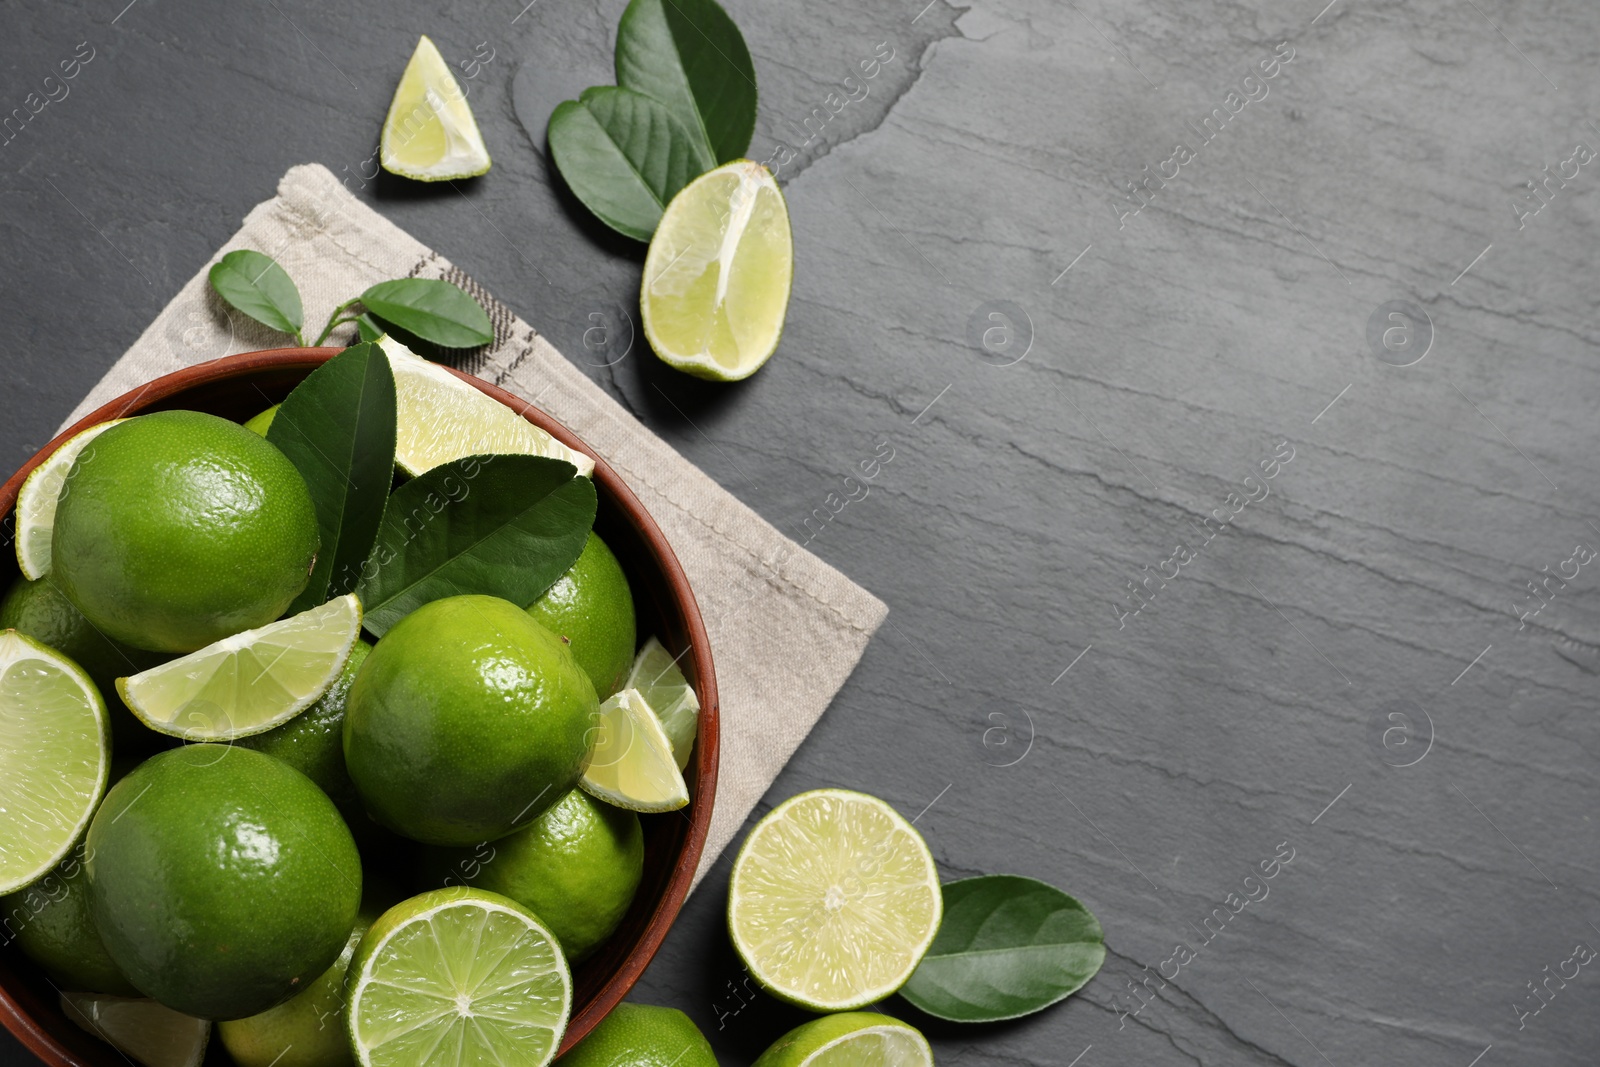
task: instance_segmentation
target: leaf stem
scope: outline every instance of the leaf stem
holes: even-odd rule
[[[329,321],[317,338],[313,347],[320,347],[332,331],[340,325],[356,321],[356,317],[339,318],[340,314],[360,302],[360,297],[356,297],[336,307],[330,315]]]

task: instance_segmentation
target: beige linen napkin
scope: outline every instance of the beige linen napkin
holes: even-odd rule
[[[627,481],[663,530],[691,581],[708,629],[718,679],[721,709],[721,761],[715,811],[698,877],[713,863],[853,669],[888,610],[882,602],[782,534],[646,429],[517,316],[443,258],[357,200],[323,166],[301,165],[286,172],[274,198],[257,206],[217,255],[240,248],[266,252],[280,262],[301,289],[308,323],[323,323],[335,305],[378,281],[411,276],[447,278],[472,292],[490,311],[496,341],[463,369],[526,398],[574,431]],[[285,345],[284,338],[225,308],[208,289],[206,266],[191,279],[75,410],[68,422],[156,376],[230,353]]]

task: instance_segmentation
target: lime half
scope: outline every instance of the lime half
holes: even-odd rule
[[[934,1059],[928,1042],[917,1029],[888,1016],[874,1012],[848,1012],[823,1017],[804,1024],[786,1034],[766,1050],[753,1067],[933,1067]]]
[[[86,827],[107,785],[111,751],[107,712],[102,697],[87,675],[70,660],[14,630],[0,631],[0,893],[8,893],[37,880],[64,858]]]
[[[700,705],[697,695],[678,666],[678,662],[655,637],[651,637],[637,655],[624,688],[637,690],[659,720],[671,744],[674,760],[680,771],[687,767],[696,736]]]
[[[773,995],[810,1010],[829,1012],[858,1009],[894,993],[910,977],[935,936],[942,916],[942,898],[936,866],[925,843],[913,826],[881,799],[846,790],[826,789],[800,794],[779,805],[752,829],[735,862],[730,884],[728,916],[731,938],[753,977]]]
[[[58,502],[73,462],[88,444],[103,431],[125,420],[116,419],[90,427],[66,441],[49,457],[31,472],[19,491],[16,508],[16,552],[21,572],[30,580],[44,577],[51,568],[52,533]]]
[[[338,678],[361,630],[362,610],[356,595],[348,594],[294,616],[230,636],[187,655],[116,682],[120,696],[140,720],[152,730],[191,741],[223,741],[263,733],[291,719],[319,699]]]
[[[582,476],[592,475],[594,459],[567,446],[441,366],[419,357],[387,334],[376,342],[389,357],[397,392],[397,466],[412,477],[448,461],[474,455],[497,454],[525,454],[562,459],[575,465]]]
[[[640,309],[646,337],[659,357],[677,370],[709,380],[734,381],[749,377],[766,362],[778,345],[789,300],[793,269],[792,237],[785,199],[767,168],[748,160],[737,160],[704,174],[678,193],[667,207],[651,241],[644,266]]]
[[[691,801],[683,778],[674,760],[671,743],[654,712],[635,689],[625,689],[601,703],[590,739],[590,749],[579,785],[592,796],[628,810],[644,812],[670,811],[684,807]]]
[[[78,1025],[145,1067],[198,1067],[204,1056],[212,1026],[210,1022],[179,1013],[153,1000],[70,992],[62,992],[60,998],[63,1012]]]
[[[383,126],[380,145],[382,167],[392,173],[423,181],[462,179],[481,175],[489,170],[491,159],[463,92],[434,43],[423,34],[404,71]]]
[[[345,1018],[355,1054],[362,1067],[512,1067],[545,1067],[555,1056],[570,1013],[572,988],[569,970],[555,937],[531,912],[499,894],[457,886],[424,893],[395,906],[381,916],[359,943],[346,978]]]

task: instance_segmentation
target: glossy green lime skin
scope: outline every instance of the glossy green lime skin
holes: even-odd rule
[[[569,962],[586,958],[615,931],[629,908],[642,876],[644,855],[642,828],[637,814],[610,806],[575,788],[528,827],[495,841],[464,848],[430,850],[429,863],[437,885],[465,884],[505,895],[533,911],[554,932]]]
[[[567,573],[526,610],[536,620],[567,641],[574,657],[590,678],[600,699],[605,699],[622,687],[632,666],[636,640],[635,610],[628,582],[617,558],[599,537],[591,531],[580,556]]]
[[[561,1067],[717,1067],[717,1061],[706,1037],[683,1011],[667,1007],[623,1003],[614,1008],[585,1038],[558,1061]]]
[[[304,479],[281,451],[239,424],[199,412],[167,411],[133,418],[102,433],[75,459],[62,492],[52,537],[52,580],[99,631],[130,645],[155,651],[190,652],[228,635],[276,620],[306,584],[319,539],[313,506]]]
[[[343,724],[349,691],[360,668],[374,647],[364,639],[357,640],[338,679],[318,701],[295,718],[264,733],[240,739],[235,743],[280,759],[312,780],[345,812],[359,810],[359,800],[345,766],[342,744]]]
[[[532,822],[576,784],[587,749],[587,732],[599,710],[594,688],[563,642],[516,605],[495,597],[470,595],[445,598],[424,605],[389,629],[360,668],[347,700],[343,739],[346,767],[369,813],[382,825],[426,844],[463,846],[496,839]]]
[[[254,416],[243,424],[245,428],[265,438],[281,405],[273,405]]]
[[[0,927],[4,930],[3,942],[15,940],[18,947],[44,970],[54,984],[66,990],[132,996],[139,994],[106,952],[90,912],[88,885],[80,847],[70,854],[55,870],[25,889],[0,898]]]
[[[111,957],[139,991],[182,1013],[218,1020],[256,1015],[300,992],[335,961],[348,938],[360,905],[362,872],[354,841],[332,802],[309,779],[275,758],[234,745],[189,745],[158,754],[136,768],[109,792],[88,829],[86,861],[93,918]]]

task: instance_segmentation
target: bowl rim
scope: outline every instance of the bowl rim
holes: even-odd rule
[[[696,772],[688,818],[690,826],[664,891],[647,920],[637,944],[584,1009],[570,1018],[558,1054],[565,1053],[622,1001],[654,957],[691,889],[710,826],[717,784],[720,742],[717,683],[703,617],[682,565],[650,513],[621,477],[572,431],[522,397],[446,364],[437,364],[575,450],[595,459],[595,486],[610,497],[646,543],[684,617],[701,705],[700,730],[695,749]],[[330,347],[288,347],[233,354],[182,368],[158,377],[103,404],[55,436],[0,486],[0,520],[12,514],[23,480],[64,442],[92,425],[135,414],[197,386],[245,378],[266,370],[314,369],[343,350]],[[90,1067],[20,1006],[6,987],[0,984],[0,1021],[29,1051],[51,1067]]]

